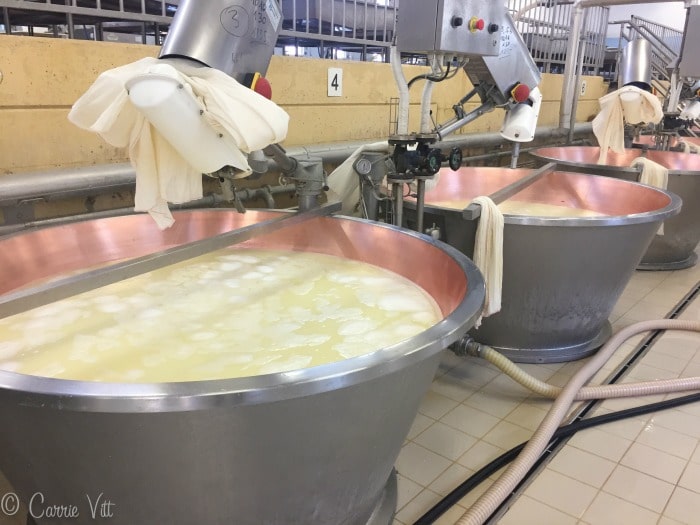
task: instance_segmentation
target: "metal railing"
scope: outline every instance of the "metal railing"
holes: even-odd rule
[[[137,39],[143,43],[161,43],[178,5],[180,0],[60,0],[0,0],[0,7],[2,11],[2,26],[6,34],[17,32],[33,35],[40,32],[48,36],[102,40],[109,40],[108,35],[137,35]]]
[[[388,49],[394,39],[399,0],[282,0],[283,26],[278,41],[278,48],[285,54],[312,56],[324,58],[346,58],[364,60],[373,59],[386,61],[388,57]]]
[[[571,19],[573,11],[573,3],[569,0],[508,0],[507,4],[516,23],[516,27],[522,36],[535,61],[543,72],[562,73],[566,61],[567,43],[571,28]],[[583,34],[584,42],[583,58],[584,72],[588,74],[599,74],[603,66],[605,55],[605,40],[608,22],[609,7],[593,7],[586,10]]]
[[[343,59],[388,61],[388,50],[394,38],[400,0],[281,0],[283,23],[276,49],[277,54]],[[0,0],[0,6],[3,10],[5,32],[11,32],[13,26],[24,26],[31,35],[34,27],[49,27],[54,36],[103,40],[108,32],[139,35],[144,43],[160,44],[180,0]],[[516,25],[537,64],[543,72],[563,73],[572,9],[572,0],[503,0],[516,20]],[[584,36],[585,43],[584,67],[585,73],[598,74],[603,66],[608,15],[608,7],[587,8]]]

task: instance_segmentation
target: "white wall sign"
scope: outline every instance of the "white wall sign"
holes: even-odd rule
[[[342,96],[343,92],[343,72],[342,68],[328,68],[328,97],[338,97]]]

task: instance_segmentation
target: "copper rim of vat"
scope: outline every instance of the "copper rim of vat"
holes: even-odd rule
[[[626,149],[624,153],[608,152],[603,163],[598,163],[600,152],[600,147],[574,146],[539,148],[528,153],[532,156],[545,162],[555,162],[561,167],[571,166],[578,168],[589,169],[594,173],[603,173],[607,172],[618,174],[623,173],[634,175],[638,173],[637,169],[630,167],[634,159],[644,157],[661,165],[669,170],[669,175],[685,175],[696,176],[700,175],[700,155],[687,153],[655,150]]]
[[[591,226],[615,226],[660,221],[679,213],[682,200],[672,192],[633,182],[605,177],[554,170],[513,196],[510,200],[553,205],[590,210],[603,214],[602,216],[580,217],[544,217],[504,213],[504,223],[511,224],[558,227]],[[462,200],[491,194],[528,175],[532,171],[524,169],[466,167],[454,172],[450,170],[442,170],[436,186],[426,193],[425,210],[435,209],[462,212],[437,204],[458,198]],[[410,205],[414,205],[415,200],[412,196]]]
[[[484,299],[484,281],[476,266],[462,253],[446,244],[407,230],[347,217],[313,219],[240,244],[245,247],[304,250],[343,256],[377,265],[403,275],[424,288],[438,303],[444,316],[441,321],[413,337],[361,356],[314,367],[272,374],[230,379],[165,383],[99,383],[32,376],[0,370],[0,389],[4,395],[13,395],[24,405],[93,412],[161,412],[198,410],[226,406],[259,404],[312,395],[353,385],[381,377],[421,361],[444,349],[471,328],[482,307]],[[147,215],[132,215],[81,222],[0,238],[0,274],[11,275],[13,270],[28,277],[0,284],[0,295],[40,279],[105,262],[153,253],[180,243],[201,238],[276,217],[285,212],[249,211],[243,215],[228,210],[200,210],[175,213],[176,223],[171,229],[160,232]],[[80,264],[61,263],[53,272],[51,266],[63,244],[76,254]],[[34,253],[40,260],[27,260]]]

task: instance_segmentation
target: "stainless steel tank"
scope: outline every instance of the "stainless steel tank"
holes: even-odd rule
[[[639,268],[649,270],[676,270],[694,266],[697,261],[695,249],[700,241],[700,208],[696,204],[700,199],[700,155],[662,151],[630,149],[621,154],[609,152],[604,164],[597,164],[600,151],[598,147],[554,147],[539,149],[529,153],[544,163],[554,161],[563,169],[583,173],[594,174],[632,181],[639,180],[639,171],[630,167],[633,160],[640,156],[645,156],[649,159],[669,169],[668,189],[679,196],[685,204],[680,214],[667,220],[664,225],[664,235],[656,235],[640,263]]]
[[[610,336],[609,316],[661,222],[679,211],[680,199],[670,193],[627,181],[555,171],[545,175],[511,199],[515,200],[593,210],[610,216],[574,218],[505,215],[502,308],[500,312],[484,319],[480,329],[471,331],[476,340],[496,348],[517,362],[552,362],[573,360],[590,354]],[[491,194],[528,174],[529,170],[497,168],[463,168],[458,171],[442,170],[436,187],[426,193],[424,225],[438,227],[442,239],[469,256],[473,254],[477,221],[464,219],[461,211],[440,205],[446,201],[468,201],[478,196]],[[415,200],[406,202],[407,226],[415,225]]]
[[[348,218],[318,218],[249,241],[239,246],[299,250],[331,254],[364,261],[397,272],[422,286],[441,307],[445,319],[417,336],[357,358],[298,371],[238,379],[166,384],[111,384],[50,379],[0,371],[0,468],[25,504],[33,499],[36,514],[50,505],[76,505],[81,519],[36,519],[37,523],[91,523],[91,503],[111,501],[113,517],[103,522],[118,524],[251,524],[308,525],[390,523],[395,507],[395,494],[386,489],[396,459],[420,403],[433,378],[443,349],[471,328],[484,300],[482,275],[465,256],[450,246],[396,228]],[[0,294],[51,276],[120,259],[134,257],[278,216],[273,212],[248,212],[243,215],[224,210],[177,212],[174,227],[161,233],[148,216],[140,215],[83,222],[13,236],[0,241]]]
[[[641,88],[651,89],[651,70],[651,65],[652,51],[650,41],[640,38],[629,42],[622,51],[620,59],[618,84],[619,82],[620,87],[632,84]]]

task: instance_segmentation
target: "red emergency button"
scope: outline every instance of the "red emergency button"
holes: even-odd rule
[[[511,90],[511,94],[515,102],[520,103],[525,102],[528,98],[530,94],[530,89],[526,84],[519,83]]]
[[[270,100],[272,96],[272,90],[270,82],[266,78],[262,77],[259,73],[255,73],[253,81],[251,85],[251,89],[261,95]]]
[[[471,32],[482,31],[485,27],[485,21],[476,17],[472,17],[470,20],[469,24],[469,28]]]

